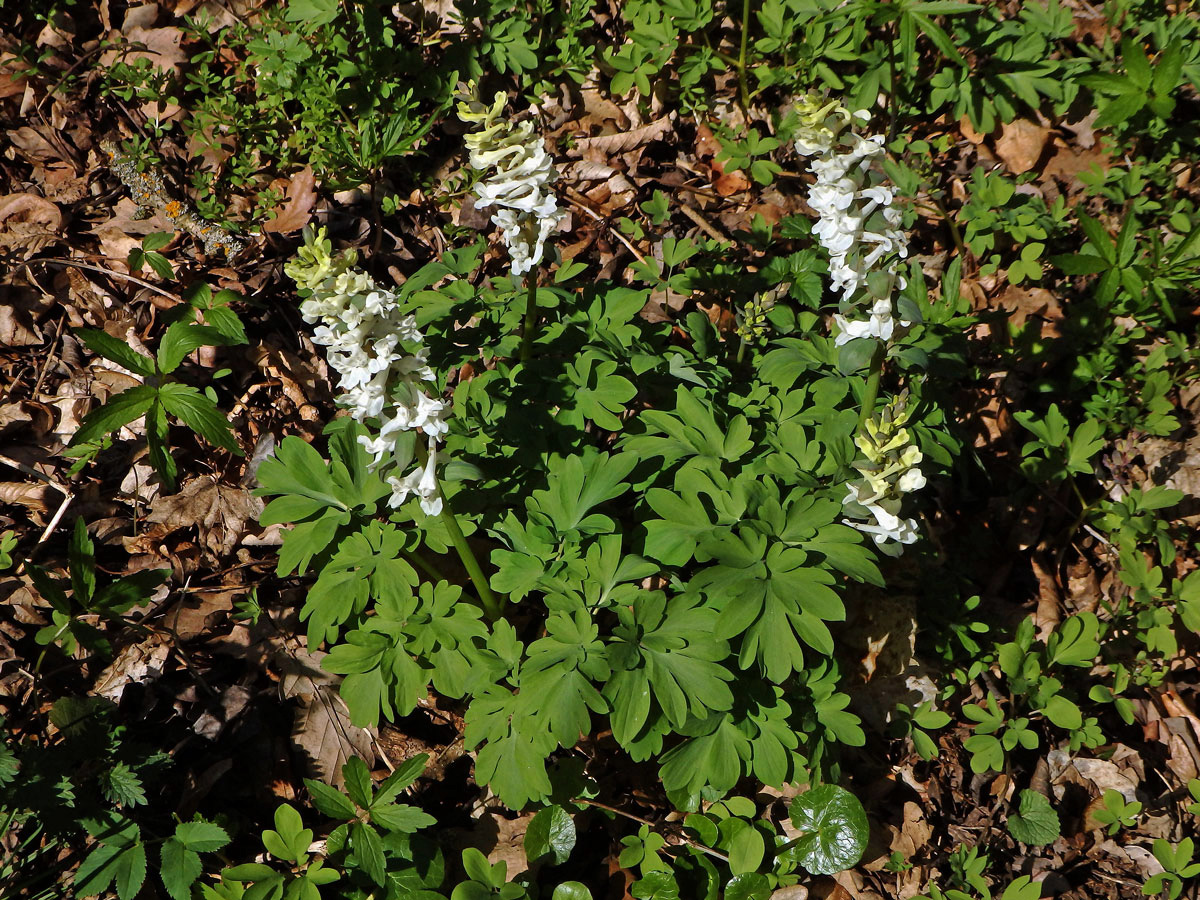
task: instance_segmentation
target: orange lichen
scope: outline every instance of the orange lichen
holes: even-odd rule
[[[166,186],[161,176],[153,170],[145,173],[139,172],[133,160],[120,154],[116,144],[110,141],[101,143],[101,150],[109,157],[111,169],[130,191],[139,207],[138,212],[142,218],[159,209],[177,227],[203,240],[205,254],[212,255],[222,249],[230,258],[241,252],[245,245],[218,227],[202,219],[183,202],[168,197]]]

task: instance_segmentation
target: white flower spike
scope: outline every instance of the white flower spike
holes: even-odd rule
[[[550,187],[556,176],[553,162],[529,120],[515,125],[503,116],[507,98],[503,92],[497,92],[491,107],[486,107],[474,99],[462,100],[458,106],[458,117],[466,123],[478,125],[479,129],[465,136],[471,167],[483,173],[494,167],[495,171],[478,183],[476,193],[479,207],[497,207],[491,221],[500,228],[509,250],[512,274],[519,277],[529,272],[543,260],[545,242],[565,217]]]
[[[436,482],[436,440],[447,432],[446,404],[420,386],[437,378],[427,363],[428,352],[414,316],[401,314],[395,293],[377,285],[369,275],[353,268],[356,258],[352,250],[334,259],[322,228],[313,236],[310,232],[296,259],[285,265],[285,271],[309,296],[300,304],[301,315],[308,324],[318,324],[313,333],[314,342],[327,348],[327,362],[338,375],[338,386],[343,392],[336,400],[373,434],[358,438],[372,458],[370,466],[373,470],[395,466],[396,440],[403,431],[419,431],[428,437],[429,453],[427,464],[402,477],[390,476],[386,479],[394,491],[388,505],[396,507],[415,494],[427,515],[439,515],[442,505]],[[400,463],[405,468],[412,459]]]
[[[844,311],[868,308],[869,319],[840,314],[833,317],[838,329],[835,341],[839,346],[856,338],[871,338],[888,344],[898,329],[912,324],[894,316],[892,292],[905,286],[898,262],[908,254],[907,237],[899,227],[902,218],[894,203],[894,190],[872,163],[884,155],[883,134],[864,138],[852,131],[854,121],[870,118],[863,110],[853,114],[833,102],[823,102],[811,93],[798,101],[795,108],[799,118],[794,144],[798,153],[812,157],[810,168],[817,178],[809,193],[808,201],[819,217],[813,231],[830,256],[830,276],[833,289],[841,294]]]

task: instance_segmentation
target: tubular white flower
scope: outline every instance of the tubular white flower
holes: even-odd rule
[[[810,168],[817,178],[807,199],[819,218],[812,231],[829,254],[832,288],[841,294],[843,311],[833,319],[839,330],[834,342],[840,345],[858,337],[890,342],[898,328],[911,325],[893,314],[892,290],[905,286],[899,271],[899,260],[907,256],[907,237],[900,229],[901,215],[893,204],[894,191],[873,163],[884,155],[883,134],[864,138],[850,130],[855,119],[869,118],[863,111],[853,114],[833,102],[823,103],[810,93],[795,104],[799,120],[794,144],[798,153],[812,157]],[[869,309],[869,319],[862,321],[852,314],[854,309]]]
[[[565,217],[550,187],[556,176],[553,162],[529,120],[516,125],[503,118],[506,96],[500,91],[489,108],[474,100],[459,102],[458,115],[462,121],[480,126],[478,130],[465,136],[471,167],[482,172],[494,167],[495,171],[475,186],[480,207],[497,206],[491,221],[500,228],[509,252],[513,276],[523,276],[542,261],[545,242]]]
[[[388,501],[389,506],[395,508],[405,502],[410,494],[416,495],[424,512],[429,515],[439,515],[442,510],[442,500],[437,490],[436,473],[437,454],[435,440],[431,436],[428,447],[428,457],[425,465],[402,477],[388,476],[387,481],[392,490],[392,494]]]
[[[309,239],[284,270],[309,296],[301,302],[300,313],[307,323],[316,325],[312,340],[327,349],[327,362],[336,373],[342,394],[335,399],[371,432],[358,438],[371,457],[370,469],[406,468],[412,461],[396,459],[396,440],[404,431],[419,431],[428,437],[429,456],[425,465],[402,477],[391,476],[386,479],[394,492],[388,504],[395,507],[414,494],[427,514],[436,516],[443,508],[436,482],[436,441],[448,431],[445,402],[427,393],[420,385],[437,379],[427,362],[428,351],[414,316],[402,314],[395,293],[376,284],[369,275],[353,267],[356,258],[352,251],[334,259],[323,229]]]
[[[877,544],[882,545],[892,542],[911,544],[918,538],[917,520],[900,518],[904,495],[920,489],[926,484],[925,476],[918,467],[923,457],[905,425],[908,416],[904,396],[894,399],[879,415],[868,420],[854,441],[866,459],[853,463],[864,477],[847,484],[843,502],[848,515],[844,523],[872,536]]]

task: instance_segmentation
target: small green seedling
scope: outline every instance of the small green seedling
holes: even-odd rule
[[[1103,806],[1094,810],[1092,814],[1092,819],[1101,825],[1106,825],[1110,836],[1115,834],[1123,827],[1133,827],[1142,809],[1142,804],[1136,801],[1130,802],[1126,800],[1119,791],[1112,789],[1106,789],[1102,798]]]

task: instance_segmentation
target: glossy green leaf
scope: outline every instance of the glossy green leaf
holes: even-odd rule
[[[528,860],[532,862],[549,856],[555,865],[561,865],[567,861],[576,843],[576,830],[573,818],[565,809],[556,805],[539,811],[528,824],[524,839],[524,847]]]
[[[804,833],[795,846],[796,858],[810,873],[831,875],[851,867],[859,861],[866,846],[869,830],[866,814],[860,801],[850,792],[838,786],[826,784],[814,787],[793,799],[789,811],[793,825]]]

